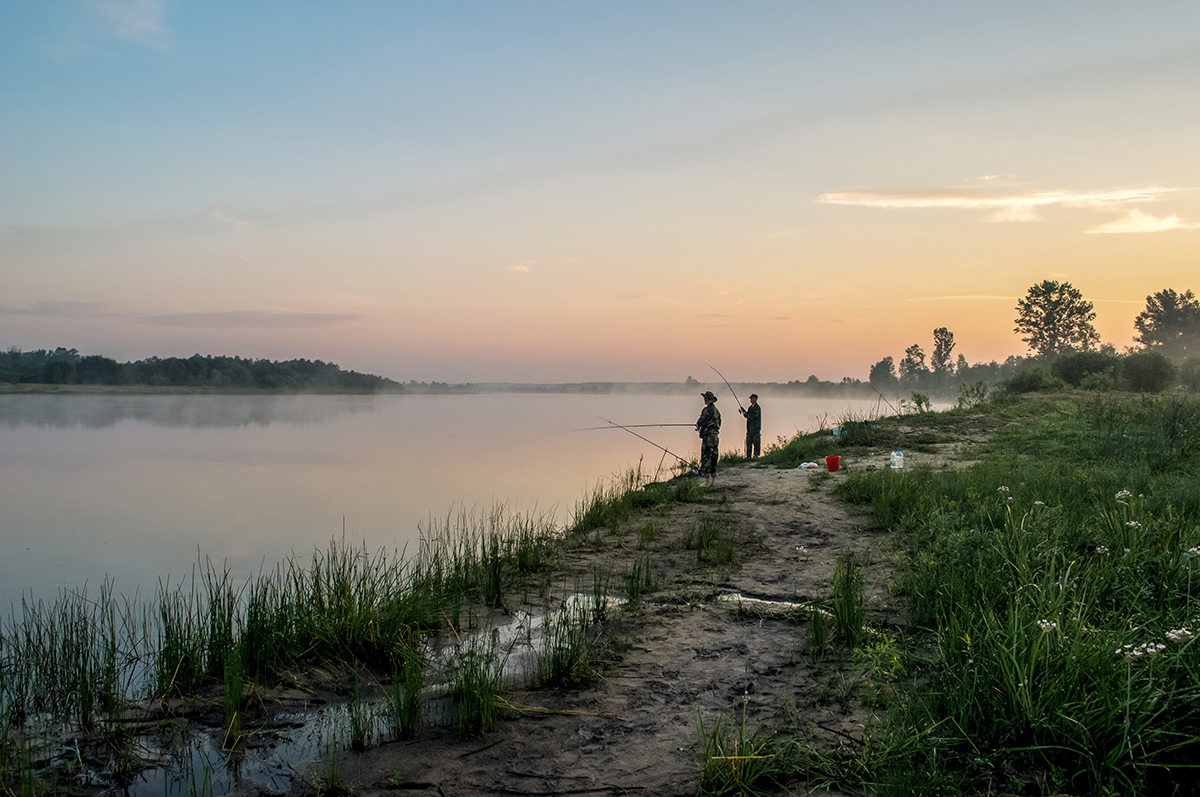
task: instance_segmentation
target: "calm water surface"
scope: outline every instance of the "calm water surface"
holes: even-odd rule
[[[692,423],[702,407],[700,397],[637,395],[598,396],[486,394],[459,396],[0,396],[0,609],[29,598],[52,598],[63,588],[95,590],[108,577],[119,592],[151,599],[160,581],[188,578],[202,556],[243,577],[295,555],[305,559],[341,536],[372,549],[414,549],[422,526],[460,507],[486,509],[498,501],[517,511],[553,512],[565,522],[586,489],[639,462],[653,472],[663,457],[662,451],[621,430],[575,431],[600,424],[597,415],[622,423]],[[818,415],[873,410],[875,402],[764,397],[764,441],[814,428]],[[687,459],[698,456],[699,440],[690,428],[636,430]],[[722,400],[725,423],[722,450],[740,447],[745,422]]]

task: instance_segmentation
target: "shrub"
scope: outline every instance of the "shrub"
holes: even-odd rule
[[[1200,353],[1190,355],[1183,360],[1180,365],[1180,377],[1181,385],[1186,392],[1193,393],[1200,392]]]
[[[1033,368],[1018,373],[1004,384],[1004,391],[1011,394],[1019,394],[1052,390],[1062,386],[1064,382],[1039,368]]]
[[[1128,390],[1139,392],[1157,393],[1172,387],[1175,383],[1179,372],[1175,365],[1162,353],[1154,351],[1133,352],[1126,356],[1123,365],[1123,380]]]
[[[1117,356],[1097,351],[1076,351],[1061,357],[1052,364],[1050,371],[1052,375],[1075,387],[1080,387],[1083,381],[1088,377],[1096,374],[1115,373],[1119,368],[1121,361]]]

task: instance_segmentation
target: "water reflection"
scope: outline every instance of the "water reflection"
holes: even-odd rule
[[[480,394],[453,396],[0,396],[0,613],[25,596],[53,598],[60,589],[78,589],[110,577],[119,593],[152,596],[160,580],[190,578],[194,563],[210,559],[241,579],[295,555],[304,561],[345,531],[347,541],[370,549],[415,550],[420,525],[457,507],[486,508],[503,501],[511,511],[551,512],[564,523],[587,488],[643,460],[648,472],[674,464],[660,449],[620,430],[574,431],[596,426],[601,415],[623,423],[686,423],[683,428],[639,429],[653,442],[689,458],[698,455],[699,441],[690,425],[699,411],[699,398],[685,396]],[[764,441],[811,427],[820,415],[870,410],[872,404],[764,397]],[[723,450],[740,448],[742,425],[734,411],[727,414]]]
[[[92,396],[70,395],[0,395],[0,426],[13,427],[31,426],[64,429],[82,428],[97,429],[113,426],[126,421],[137,421],[165,427],[212,428],[325,423],[343,414],[369,411],[373,408],[374,396],[331,396],[289,395],[283,396],[185,395]]]

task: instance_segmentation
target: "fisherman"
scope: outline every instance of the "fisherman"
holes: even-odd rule
[[[747,458],[758,458],[761,454],[761,444],[762,412],[761,407],[757,402],[758,398],[757,394],[750,394],[749,399],[749,408],[739,408],[740,413],[746,418],[746,438],[745,442]]]
[[[717,398],[712,391],[707,391],[701,394],[705,402],[705,406],[698,419],[695,427],[701,439],[702,444],[699,468],[699,475],[705,479],[705,486],[714,487],[717,463],[719,455],[719,431],[721,423],[721,416],[719,411],[716,407]]]

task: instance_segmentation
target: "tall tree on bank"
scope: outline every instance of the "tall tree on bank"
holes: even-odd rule
[[[910,380],[917,380],[929,372],[925,364],[925,354],[920,344],[914,344],[906,349],[905,356],[901,361],[899,367],[901,379]]]
[[[1038,357],[1049,358],[1069,350],[1090,350],[1099,343],[1099,336],[1092,323],[1096,316],[1092,303],[1084,300],[1082,293],[1068,282],[1045,281],[1030,287],[1025,298],[1018,300],[1015,330]]]
[[[878,390],[881,390],[895,386],[898,380],[895,369],[894,360],[890,355],[882,359],[871,367],[869,374],[869,383]]]
[[[953,365],[951,360],[952,352],[955,346],[954,335],[947,327],[940,327],[933,331],[934,346],[930,358],[930,363],[933,373],[943,375],[952,371]]]
[[[1138,332],[1136,340],[1147,349],[1160,351],[1170,357],[1179,358],[1200,350],[1200,303],[1190,289],[1181,294],[1168,288],[1147,296],[1146,309],[1135,318],[1134,325]]]

